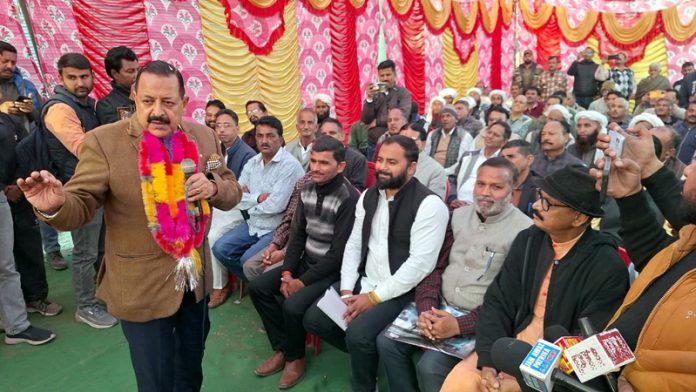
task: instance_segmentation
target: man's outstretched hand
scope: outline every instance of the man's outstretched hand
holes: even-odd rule
[[[18,179],[16,183],[26,198],[37,210],[49,215],[57,213],[65,202],[65,195],[62,183],[46,170],[42,170],[41,172],[33,171],[30,176],[25,179]]]

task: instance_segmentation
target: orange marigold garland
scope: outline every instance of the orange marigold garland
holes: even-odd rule
[[[163,140],[144,130],[140,150],[140,160],[139,164],[144,207],[149,228],[157,244],[167,253],[176,259],[175,273],[175,286],[178,291],[194,290],[198,284],[198,279],[203,268],[200,256],[196,249],[202,242],[205,235],[205,227],[210,215],[210,209],[206,200],[200,200],[203,215],[200,219],[200,230],[194,231],[188,217],[197,211],[192,203],[186,203],[185,177],[180,165],[184,159],[192,159],[198,168],[199,159],[196,145],[187,138],[183,131],[177,129],[170,138],[170,154]]]

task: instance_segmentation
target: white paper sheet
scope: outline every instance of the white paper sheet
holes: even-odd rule
[[[343,316],[347,308],[347,306],[340,297],[340,296],[333,287],[329,287],[324,295],[317,304],[318,308],[324,312],[329,318],[345,331],[347,326]]]

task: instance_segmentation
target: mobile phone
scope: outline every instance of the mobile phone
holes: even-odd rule
[[[611,171],[612,158],[605,155],[604,160],[604,164],[601,187],[600,192],[600,201],[602,204],[606,200],[609,176]],[[610,138],[609,147],[616,152],[616,157],[619,158],[622,156],[625,139],[623,135],[613,130],[609,130],[608,134]]]
[[[30,102],[31,100],[31,98],[23,96],[18,96],[15,100],[15,102]]]
[[[614,61],[619,59],[620,57],[621,56],[614,54],[616,55],[610,55],[608,56],[608,60],[614,60]]]
[[[381,82],[377,84],[378,88],[378,91],[381,93],[385,93],[386,91],[386,83],[381,83]]]

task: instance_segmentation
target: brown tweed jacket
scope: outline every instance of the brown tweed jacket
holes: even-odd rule
[[[57,214],[49,219],[38,217],[59,230],[72,230],[91,220],[96,208],[103,207],[106,227],[105,256],[97,278],[97,297],[106,303],[108,311],[116,317],[127,321],[142,322],[170,316],[178,311],[184,293],[175,290],[175,285],[171,274],[175,266],[175,260],[157,245],[147,227],[140,185],[139,166],[139,145],[144,127],[134,117],[129,120],[124,120],[97,128],[87,133],[80,154],[80,159],[74,175],[65,186],[66,202]],[[212,206],[222,210],[229,210],[239,202],[242,191],[233,174],[223,163],[220,168],[211,172],[219,190],[211,200]],[[204,126],[184,121],[182,127],[189,139],[195,141],[199,150],[200,170],[204,172],[206,162],[214,152],[221,158],[220,143],[212,130]],[[203,275],[195,292],[197,301],[201,300],[212,290],[212,277],[210,248],[205,242],[199,251],[206,259]]]

